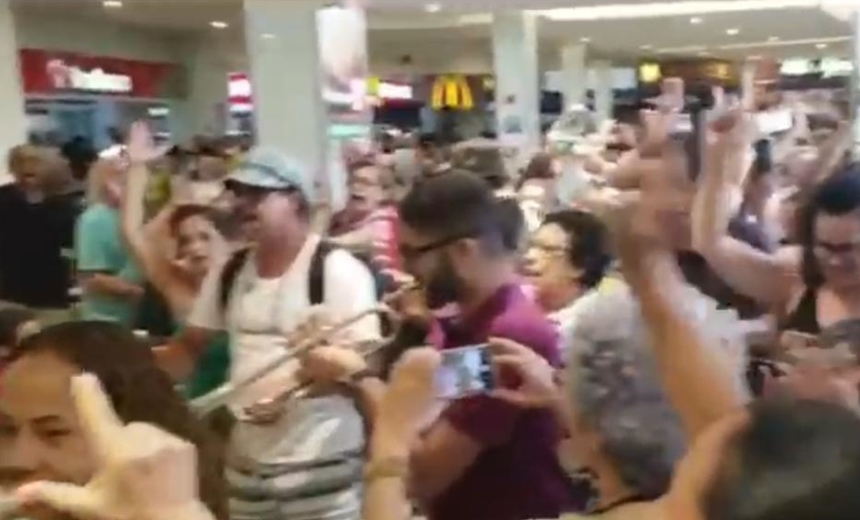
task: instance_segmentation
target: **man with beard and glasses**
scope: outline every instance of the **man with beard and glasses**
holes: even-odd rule
[[[293,345],[288,338],[309,319],[313,304],[323,304],[328,317],[336,322],[367,310],[377,304],[374,283],[367,266],[347,252],[321,243],[320,237],[310,232],[310,182],[306,170],[274,149],[254,148],[226,182],[236,199],[236,215],[242,222],[251,247],[234,254],[223,267],[210,270],[191,313],[187,328],[167,347],[158,352],[165,367],[178,379],[188,375],[213,334],[222,329],[228,331],[231,351],[231,382],[237,383],[273,361]],[[298,383],[297,364],[286,364],[240,392],[228,406],[239,421],[233,431],[230,449],[233,456],[226,475],[231,493],[231,516],[248,520],[286,518],[349,520],[360,518],[359,486],[361,478],[362,420],[350,399],[335,394],[292,401],[288,413],[284,413],[286,404],[272,399]],[[345,330],[350,342],[379,339],[379,319],[369,316]]]
[[[401,223],[399,246],[405,269],[423,285],[430,309],[453,306],[459,309],[454,317],[439,318],[435,339],[442,350],[484,343],[497,336],[525,344],[553,364],[560,362],[555,328],[520,289],[497,210],[498,202],[488,184],[473,174],[455,170],[419,181],[399,204]],[[547,413],[525,412],[484,394],[457,400],[449,404],[411,452],[411,488],[417,499],[426,503],[431,520],[514,520],[555,517],[568,506],[570,486],[559,465],[556,454],[560,431]],[[517,384],[502,377],[496,384]]]

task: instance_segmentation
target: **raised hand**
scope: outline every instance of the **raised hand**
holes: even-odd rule
[[[193,445],[149,424],[140,423],[124,424],[115,412],[98,379],[91,375],[85,374],[72,378],[72,393],[79,420],[98,463],[98,470],[90,482],[83,487],[71,484],[51,482],[36,482],[25,485],[17,490],[16,495],[24,507],[41,505],[78,518],[105,520],[173,520],[177,518],[201,520],[213,518],[199,500],[196,451]]]
[[[432,347],[409,350],[394,367],[389,385],[382,394],[378,402],[373,441],[374,446],[384,450],[407,450],[428,422],[428,418],[437,410],[438,402],[436,384],[436,373],[441,361],[441,355]]]
[[[138,164],[145,164],[164,155],[167,150],[167,146],[157,147],[154,143],[153,138],[150,130],[147,124],[141,121],[133,122],[130,128],[126,150],[129,162],[133,165]]]
[[[558,401],[559,393],[555,376],[555,370],[547,361],[532,350],[515,342],[506,339],[494,338],[489,341],[493,354],[492,363],[497,373],[508,371],[514,372],[522,382],[516,389],[502,388],[493,389],[492,396],[525,408],[550,408]]]

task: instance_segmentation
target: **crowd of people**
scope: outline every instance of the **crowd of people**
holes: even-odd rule
[[[77,153],[24,144],[9,151],[10,184],[0,187],[0,452],[0,515],[11,519],[190,520],[405,520],[653,519],[678,520],[846,520],[860,517],[854,485],[860,481],[860,174],[846,115],[821,103],[782,100],[793,112],[794,128],[775,135],[764,135],[755,124],[754,103],[713,91],[710,109],[686,127],[684,84],[667,78],[662,95],[635,116],[560,147],[549,141],[520,171],[492,139],[443,144],[428,135],[409,143],[380,142],[344,148],[348,198],[342,209],[317,193],[312,170],[272,148],[209,139],[168,149],[156,145],[145,123],[134,123],[110,153]],[[439,368],[462,358],[490,364],[462,371],[483,378],[462,395],[442,395]],[[481,349],[478,356],[445,353],[465,347]]]

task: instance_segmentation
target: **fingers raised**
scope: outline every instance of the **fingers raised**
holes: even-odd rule
[[[94,375],[86,373],[72,377],[71,392],[82,428],[93,451],[104,461],[115,458],[121,441],[122,441],[124,424],[114,409],[105,392],[99,380]]]

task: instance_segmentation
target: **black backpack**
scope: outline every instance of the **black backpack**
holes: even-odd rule
[[[311,260],[308,280],[309,284],[308,288],[309,300],[310,305],[319,305],[323,303],[325,298],[324,275],[324,262],[329,253],[339,248],[324,240],[319,242]],[[221,273],[220,279],[219,296],[220,308],[223,313],[227,311],[231,291],[241,269],[250,254],[250,249],[244,248],[234,253],[225,265]],[[377,299],[381,299],[390,286],[391,281],[362,257],[356,257],[368,267],[374,279]],[[387,324],[382,322],[383,333],[386,333]]]

